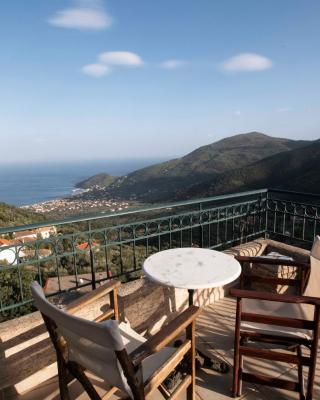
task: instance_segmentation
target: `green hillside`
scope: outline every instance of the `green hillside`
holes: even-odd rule
[[[93,176],[80,182],[76,185],[76,187],[84,189],[88,189],[97,186],[104,188],[109,186],[115,181],[116,177],[106,173],[101,173]]]
[[[175,198],[190,198],[203,197],[264,187],[285,189],[306,192],[320,193],[320,175],[319,171],[320,159],[320,140],[305,147],[285,152],[271,156],[247,166],[223,173],[218,176],[203,183],[197,184],[185,190],[181,190],[176,194]]]
[[[0,228],[12,226],[16,226],[28,224],[45,221],[46,218],[43,215],[39,214],[19,208],[4,203],[0,203]]]
[[[128,199],[136,199],[145,202],[164,201],[172,199],[177,191],[184,190],[193,185],[208,181],[227,171],[243,167],[269,156],[301,147],[311,143],[307,141],[296,141],[287,139],[271,137],[261,133],[255,132],[250,133],[236,135],[197,149],[183,157],[147,167],[128,174],[127,176],[116,179],[106,190],[106,194],[112,197],[118,197]],[[99,180],[95,180],[95,184],[102,186],[99,182]]]

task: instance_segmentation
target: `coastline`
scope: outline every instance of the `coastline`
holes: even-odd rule
[[[87,212],[97,212],[102,211],[114,212],[129,208],[133,205],[133,202],[124,200],[108,198],[104,190],[100,188],[99,190],[95,189],[81,189],[75,187],[69,196],[21,206],[20,208],[38,213],[45,214],[53,213],[51,214],[60,213],[70,215],[79,214]]]
[[[165,158],[160,159],[156,158],[152,159],[140,158],[142,159],[122,159],[82,161],[43,162],[21,163],[17,162],[1,164],[0,173],[0,202],[12,205],[18,207],[24,206],[28,207],[35,204],[51,201],[79,194],[79,192],[73,194],[73,190],[77,189],[77,184],[82,181],[102,172],[106,172],[114,176],[124,176],[131,172],[142,168],[165,160]]]

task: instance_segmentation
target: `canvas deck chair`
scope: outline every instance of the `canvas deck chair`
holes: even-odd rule
[[[299,393],[300,400],[310,400],[315,399],[313,389],[316,367],[319,332],[320,298],[320,237],[316,236],[310,255],[310,267],[308,272],[306,264],[285,260],[284,265],[293,265],[304,270],[299,287],[300,295],[280,294],[239,289],[231,289],[230,293],[237,298],[237,309],[236,313],[233,392],[234,397],[241,395],[243,381],[272,386],[294,391]],[[293,364],[297,365],[297,381],[270,377],[266,374],[260,375],[246,372],[243,357],[250,358],[250,357],[277,361]],[[246,261],[265,263],[266,258],[246,257]],[[303,371],[304,367],[308,369],[306,390],[305,392]],[[289,284],[288,279],[281,282],[281,278],[268,278],[276,283]],[[295,350],[295,354],[291,354],[287,349]],[[309,351],[303,353],[303,346]],[[280,264],[279,260],[275,260],[274,263]],[[258,342],[260,346],[255,346]],[[278,349],[273,349],[274,345]],[[304,279],[307,275],[308,279]]]
[[[132,329],[128,323],[119,322],[117,302],[117,288],[121,283],[113,281],[85,295],[67,307],[67,311],[63,311],[52,304],[46,299],[40,285],[34,281],[32,285],[32,292],[36,306],[41,313],[56,351],[59,376],[60,395],[62,400],[71,400],[68,390],[68,383],[70,376],[77,379],[82,385],[90,399],[97,400],[110,398],[119,389],[123,398],[128,399],[140,400],[145,399],[158,388],[162,394],[164,398],[176,398],[182,391],[187,390],[187,400],[195,400],[195,319],[199,312],[199,307],[191,306],[153,336],[147,340]],[[112,308],[95,321],[91,321],[72,315],[80,308],[109,293]],[[183,359],[188,365],[183,379],[171,394],[162,384],[165,379]],[[110,390],[101,398],[85,373],[86,370],[101,378],[110,386]],[[167,346],[186,330],[186,338],[178,348]]]

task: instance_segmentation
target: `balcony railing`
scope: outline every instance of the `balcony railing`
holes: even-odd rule
[[[320,232],[320,196],[308,194],[263,189],[259,190],[215,197],[154,206],[109,213],[103,213],[31,225],[0,229],[0,237],[8,239],[8,243],[0,247],[0,308],[2,320],[32,311],[30,287],[31,280],[37,279],[44,287],[47,295],[52,296],[86,286],[95,287],[97,283],[115,277],[125,281],[139,276],[144,259],[155,252],[169,248],[195,246],[216,249],[222,249],[260,237],[269,237],[296,244],[306,248],[310,247],[314,236]]]

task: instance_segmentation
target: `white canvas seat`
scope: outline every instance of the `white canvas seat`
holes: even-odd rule
[[[82,341],[81,349],[76,345],[70,346],[69,353],[69,359],[78,363],[83,366],[91,372],[103,379],[108,383],[110,378],[110,366],[108,360],[110,356],[110,350],[98,345],[91,341]],[[153,354],[145,359],[142,363],[143,378],[144,382],[163,364],[166,362],[175,351],[175,348],[171,347],[165,347],[157,353]],[[146,339],[131,328],[129,323],[121,322],[118,327],[124,346],[129,354],[133,352],[137,347],[146,341]]]
[[[260,300],[243,299],[243,308],[246,312],[261,315],[276,316],[288,318],[308,319],[301,305],[296,305],[285,303]],[[310,334],[308,330],[299,330],[286,327],[280,326],[275,329],[275,325],[272,325],[243,321],[241,323],[241,329],[248,331],[263,331],[266,333],[276,335],[288,335],[292,337],[301,337],[310,338]],[[313,311],[311,305],[311,312]],[[307,304],[306,307],[310,307]]]

